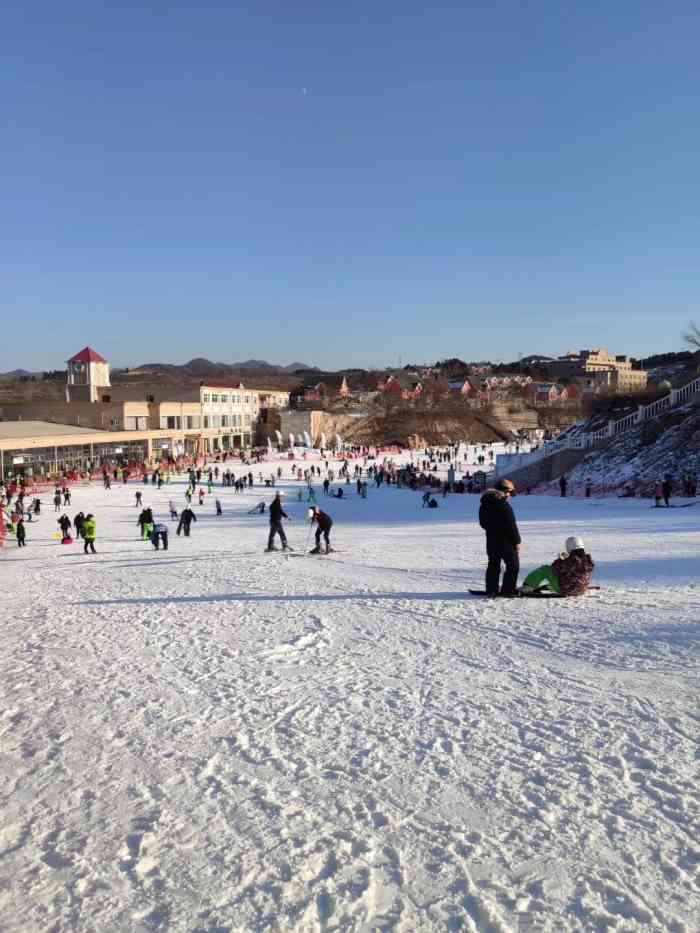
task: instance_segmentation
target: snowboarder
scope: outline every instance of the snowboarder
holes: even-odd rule
[[[567,539],[565,545],[566,550],[552,564],[539,567],[526,576],[522,589],[523,593],[531,593],[546,587],[553,592],[562,596],[576,596],[583,595],[590,584],[595,565],[590,555],[586,553],[584,543],[580,537],[572,536]]]
[[[269,506],[269,536],[268,540],[267,551],[273,551],[278,550],[274,545],[274,541],[275,535],[279,534],[282,544],[282,550],[291,550],[288,544],[282,523],[282,518],[289,518],[282,508],[281,493],[278,491]]]
[[[333,523],[331,517],[319,509],[318,506],[314,506],[309,510],[310,522],[318,525],[315,535],[316,546],[311,550],[310,554],[318,554],[322,552],[320,547],[321,537],[323,535],[325,543],[325,553],[327,554],[331,552],[329,536]]]
[[[517,596],[517,579],[519,572],[519,551],[521,540],[515,516],[509,500],[516,490],[513,483],[505,478],[498,481],[492,489],[487,490],[481,498],[479,514],[479,524],[486,532],[486,544],[488,560],[486,575],[486,593],[490,596]],[[499,582],[502,562],[506,565],[501,587],[499,592]]]

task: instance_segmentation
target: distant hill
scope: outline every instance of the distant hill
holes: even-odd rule
[[[205,358],[195,358],[181,365],[166,363],[149,363],[130,368],[129,373],[165,373],[180,374],[184,376],[204,378],[210,376],[222,377],[227,375],[244,373],[277,374],[285,375],[303,371],[319,371],[315,368],[303,363],[295,362],[285,366],[271,364],[263,360],[250,359],[245,361],[232,363],[213,362]]]
[[[5,373],[0,373],[0,380],[7,381],[19,380],[34,377],[40,377],[44,374],[40,372],[34,372],[23,369],[16,369]]]

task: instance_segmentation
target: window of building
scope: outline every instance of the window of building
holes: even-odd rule
[[[221,418],[219,415],[215,415],[211,417],[211,427],[215,428],[219,428],[220,426]]]
[[[229,400],[229,398],[228,394],[221,394],[220,398],[222,403],[227,404]]]
[[[209,403],[210,399],[210,394],[208,393],[203,393],[203,403]]]
[[[212,393],[211,397],[211,401],[213,404],[219,402],[219,397],[218,393]]]
[[[221,415],[221,427],[228,427],[229,425],[229,416],[225,415]]]
[[[205,428],[209,428],[209,416],[204,415],[206,416],[203,416],[203,423],[204,421],[203,427]]]

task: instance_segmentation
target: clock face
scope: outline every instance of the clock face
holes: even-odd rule
[[[82,372],[84,369],[84,364],[82,363],[74,363],[74,370],[77,372]]]

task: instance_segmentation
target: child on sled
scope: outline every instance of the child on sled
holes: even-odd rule
[[[540,567],[528,574],[523,583],[522,592],[529,593],[546,589],[561,596],[577,596],[585,593],[590,584],[595,565],[590,555],[586,553],[584,542],[578,537],[573,536],[566,539],[566,550],[552,564]]]

